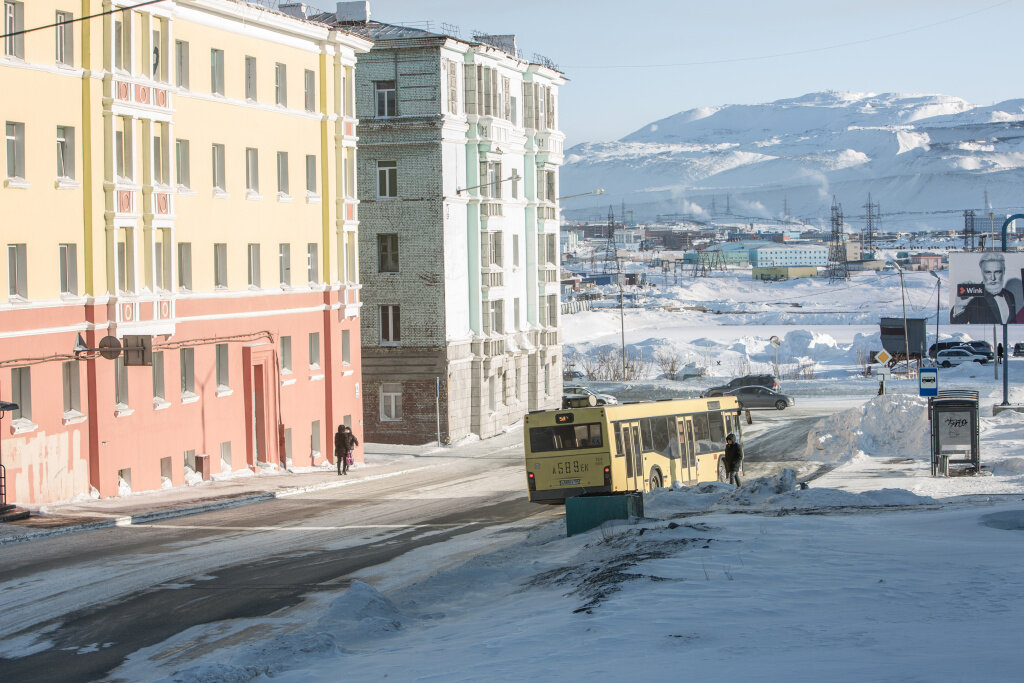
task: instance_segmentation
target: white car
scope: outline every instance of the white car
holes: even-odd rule
[[[981,364],[985,364],[988,359],[985,355],[974,352],[966,347],[958,347],[940,351],[936,355],[936,365],[946,368],[959,365],[963,363],[972,361]]]
[[[572,399],[584,399],[588,397],[593,397],[594,402],[590,405],[618,404],[617,399],[613,396],[595,392],[587,387],[577,385],[563,386],[563,408],[571,407]]]

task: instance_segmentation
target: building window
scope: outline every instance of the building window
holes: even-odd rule
[[[166,55],[168,54],[165,44],[165,37],[168,36],[168,20],[157,17],[151,17],[153,27],[151,34],[151,74],[153,79],[162,83],[168,82],[168,67]]]
[[[78,361],[73,360],[62,363],[63,395],[63,408],[66,417],[69,413],[80,413],[80,372],[78,366]]]
[[[309,367],[312,369],[320,369],[320,336],[318,332],[309,333]]]
[[[377,194],[378,198],[395,198],[398,196],[397,189],[397,161],[377,161],[377,171],[378,181]]]
[[[132,61],[131,42],[132,19],[130,10],[123,10],[119,16],[115,14],[114,27],[114,42],[113,49],[114,67],[120,70],[131,71]]]
[[[116,124],[114,145],[115,159],[115,172],[117,180],[121,182],[132,182],[133,176],[133,133],[131,119],[127,117],[117,117]]]
[[[496,377],[492,375],[488,379],[488,408],[490,412],[494,412],[497,407],[497,388]]]
[[[287,80],[286,65],[279,63],[275,64],[275,103],[281,106],[287,106]]]
[[[279,246],[279,268],[280,284],[283,286],[290,286],[291,282],[290,270],[291,270],[290,243],[281,243]]]
[[[519,267],[520,263],[519,234],[512,234],[512,263],[513,267]]]
[[[115,401],[117,409],[122,410],[129,408],[129,400],[127,370],[123,355],[115,359]]]
[[[231,472],[232,468],[231,441],[226,441],[220,443],[221,471],[224,472]]]
[[[306,155],[306,188],[307,192],[314,195],[317,193],[316,170],[316,155]]]
[[[25,135],[23,123],[7,121],[5,126],[6,140],[6,174],[8,178],[25,179]]]
[[[248,286],[258,288],[261,286],[260,268],[260,243],[250,243],[247,250],[248,254]]]
[[[281,356],[280,360],[282,373],[292,373],[292,357],[291,336],[280,336],[281,350]]]
[[[153,393],[154,403],[159,403],[165,400],[164,354],[163,351],[154,351],[152,354],[152,371]]]
[[[318,420],[314,420],[311,425],[311,455],[314,457],[321,455],[321,422]]]
[[[342,330],[342,365],[349,365],[351,362],[351,355],[350,330]]]
[[[195,381],[194,348],[184,348],[180,350],[180,366],[181,388],[182,398],[189,398],[195,396]]]
[[[227,245],[224,243],[214,243],[214,274],[215,288],[220,289],[226,289],[228,285],[227,278]]]
[[[24,34],[18,32],[24,30],[23,3],[10,0],[5,0],[4,5],[4,49],[5,55],[24,59]]]
[[[548,295],[548,301],[547,312],[548,316],[547,325],[554,328],[558,326],[558,321],[557,317],[559,312],[558,295],[551,294],[553,295]]]
[[[217,386],[218,390],[230,389],[229,372],[229,351],[228,344],[224,343],[222,344],[217,344],[215,348],[216,352],[216,370]]]
[[[27,300],[27,245],[23,243],[21,244],[8,244],[8,253],[9,297],[19,297]]]
[[[26,367],[12,368],[11,375],[11,390],[12,402],[16,403],[19,407],[12,411],[12,421],[22,420],[31,421],[32,416],[31,399],[31,389],[30,368]]]
[[[190,179],[190,146],[188,140],[181,139],[177,139],[175,143],[176,171],[176,182],[179,188],[186,189],[191,188]]]
[[[379,272],[399,272],[398,234],[382,234],[378,236]]]
[[[223,50],[215,49],[211,49],[211,92],[220,95],[225,95],[224,84],[224,54]]]
[[[307,243],[307,281],[311,284],[315,284],[319,282],[318,267],[318,243]]]
[[[311,112],[315,112],[315,86],[316,88],[315,72],[311,70],[305,70],[304,75],[304,106],[306,111]]]
[[[490,265],[500,267],[504,267],[503,244],[504,240],[503,236],[503,232],[490,233],[488,256]]]
[[[256,57],[245,56],[245,96],[248,101],[257,101],[256,64]]]
[[[455,61],[451,60],[445,60],[447,68],[448,109],[449,113],[454,114],[458,114],[458,89],[457,66]]]
[[[277,183],[279,195],[287,196],[289,192],[288,161],[288,153],[279,151],[277,154]]]
[[[73,16],[70,12],[56,11],[55,47],[56,51],[56,63],[69,66],[73,66]]]
[[[514,329],[518,331],[520,328],[520,298],[516,297],[514,300],[514,314],[513,325]]]
[[[62,295],[77,295],[77,245],[73,243],[59,244],[60,291]]]
[[[398,421],[402,419],[402,387],[400,383],[382,383],[381,387],[380,412],[380,419],[384,421]]]
[[[178,285],[179,289],[188,291],[192,289],[192,268],[191,243],[185,242],[179,242],[177,246],[178,254]]]
[[[226,190],[225,169],[225,149],[224,144],[212,144],[212,181],[214,189],[223,192]]]
[[[399,343],[401,339],[400,330],[400,306],[396,305],[382,305],[380,308],[380,325],[381,335],[380,340],[382,345]]]
[[[155,291],[164,291],[166,279],[165,275],[164,242],[166,231],[162,229],[154,232],[153,257],[153,282]]]
[[[378,81],[374,82],[375,97],[375,113],[376,117],[392,117],[397,115],[396,83],[393,81]]]
[[[246,189],[251,193],[258,194],[259,189],[258,166],[258,150],[255,148],[246,148],[245,153],[246,175]]]
[[[355,170],[356,166],[355,157],[355,149],[351,147],[347,147],[344,151],[344,197],[354,199],[356,191],[355,178]]]
[[[504,303],[501,299],[496,301],[490,302],[490,308],[491,330],[493,333],[502,334],[504,333]]]
[[[516,367],[515,372],[515,378],[513,391],[516,399],[519,400],[521,399],[521,382],[522,376],[521,368]]]
[[[162,123],[153,123],[153,136],[152,179],[154,185],[167,185],[169,181],[169,139],[167,133],[167,125]]]
[[[186,89],[189,89],[189,43],[185,41],[175,40],[175,60],[176,86]]]
[[[520,175],[519,177],[518,169],[513,168],[511,172],[511,176],[512,180],[510,182],[511,194],[511,198],[516,199],[519,197],[519,193],[518,186]]]

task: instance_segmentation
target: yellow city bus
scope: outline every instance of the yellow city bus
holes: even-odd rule
[[[524,451],[529,498],[532,502],[560,504],[568,497],[629,492],[647,492],[673,482],[692,484],[709,481],[724,481],[724,469],[721,464],[727,434],[734,433],[738,444],[741,440],[740,409],[736,397],[677,399],[530,412],[524,419]]]

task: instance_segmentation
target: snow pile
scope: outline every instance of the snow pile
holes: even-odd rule
[[[318,628],[333,633],[343,633],[349,631],[362,634],[370,632],[387,632],[402,629],[401,614],[392,602],[369,584],[355,580],[347,591],[333,601],[319,622]]]
[[[915,396],[890,394],[867,401],[863,406],[832,415],[819,421],[810,431],[803,459],[837,464],[849,461],[859,456],[884,456],[923,459],[930,454],[927,400]]]

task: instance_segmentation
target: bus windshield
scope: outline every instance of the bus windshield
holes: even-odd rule
[[[530,428],[530,443],[531,451],[535,454],[545,452],[591,448],[599,448],[603,446],[601,423],[589,423],[587,424],[563,425]]]

